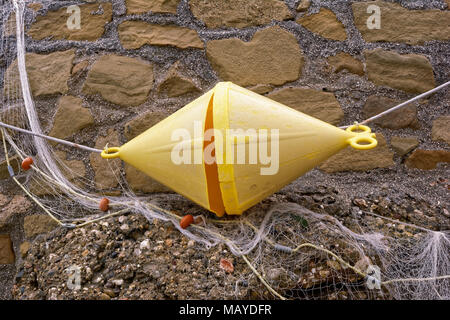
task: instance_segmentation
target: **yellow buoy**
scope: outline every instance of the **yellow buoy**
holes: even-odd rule
[[[105,149],[102,154],[103,158],[109,159],[118,157],[158,181],[220,216],[224,214],[239,214],[259,202],[350,144],[355,149],[370,149],[378,145],[375,136],[367,126],[355,125],[343,130],[231,83],[223,82],[217,84],[214,88],[186,106],[122,146]]]

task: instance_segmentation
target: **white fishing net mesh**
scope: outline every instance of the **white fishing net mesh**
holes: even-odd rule
[[[237,298],[249,298],[249,290],[261,298],[332,299],[450,299],[450,246],[449,233],[429,230],[419,226],[404,224],[412,237],[396,236],[377,226],[377,219],[389,219],[369,213],[352,217],[352,229],[348,228],[333,216],[315,213],[294,203],[282,202],[250,209],[243,216],[220,219],[215,219],[212,214],[203,212],[204,222],[181,230],[178,213],[158,208],[170,208],[170,203],[159,202],[155,196],[141,197],[134,194],[125,184],[121,184],[122,196],[108,196],[111,202],[110,213],[126,210],[142,214],[150,220],[155,219],[170,221],[181,233],[201,244],[207,249],[221,243],[226,245],[238,259],[244,259],[248,264],[247,271],[240,274],[231,295]],[[56,148],[43,139],[4,129],[6,150],[17,179],[48,213],[65,223],[81,223],[106,215],[97,208],[104,195],[96,189],[93,181],[79,176],[59,158]],[[2,4],[2,34],[0,49],[4,63],[0,66],[3,75],[1,92],[2,100],[0,117],[2,122],[37,132],[42,133],[41,123],[29,88],[25,63],[26,42],[24,37],[23,16],[26,1],[15,0]],[[21,160],[32,155],[36,163],[31,170],[25,172],[20,169]],[[105,162],[120,181],[124,181],[116,162]],[[5,72],[14,62],[18,67],[18,72]],[[229,288],[222,288],[224,296],[230,295]],[[14,14],[16,18],[11,19],[8,13]]]

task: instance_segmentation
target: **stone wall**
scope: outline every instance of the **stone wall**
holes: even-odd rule
[[[124,0],[103,1],[48,1],[29,4],[26,13],[27,67],[31,88],[44,129],[50,135],[98,148],[123,144],[213,87],[219,81],[231,81],[308,114],[336,125],[342,125],[366,118],[449,80],[450,68],[450,4],[448,0],[381,1],[281,0]],[[449,111],[450,93],[448,89],[411,105],[370,125],[378,135],[379,147],[368,151],[345,150],[331,158],[310,174],[290,186],[300,189],[306,185],[326,184],[364,195],[384,184],[411,190],[431,201],[447,197],[448,183],[440,189],[429,184],[447,173],[450,158]],[[0,233],[12,234],[0,237],[0,263],[14,263],[14,255],[11,249],[11,236],[17,256],[24,238],[31,238],[45,229],[29,226],[43,224],[38,218],[23,218],[41,212],[24,198],[19,190],[12,189],[4,162],[0,167],[2,178],[0,200]],[[56,145],[61,158],[81,176],[92,179],[98,189],[113,193],[120,192],[120,187],[98,156]],[[113,165],[123,172],[128,185],[138,193],[167,192],[166,188],[116,159]],[[3,52],[0,57],[6,69],[0,78],[13,78],[17,71],[15,56],[10,52]],[[6,81],[0,93],[14,95],[20,84]],[[80,29],[68,29],[78,21],[73,13],[66,13],[69,5],[76,5],[79,10]],[[380,10],[380,29],[372,28],[377,22],[376,11],[367,14],[369,5]],[[15,16],[7,17],[9,11],[3,11],[3,21],[14,25]],[[3,36],[14,38],[14,33],[2,28]]]

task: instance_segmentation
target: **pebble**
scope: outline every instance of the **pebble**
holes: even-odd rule
[[[104,291],[104,293],[108,295],[110,298],[114,298],[116,296],[115,292],[111,289],[105,288]]]
[[[118,219],[121,224],[125,223],[127,219],[127,217],[125,216],[120,216]]]
[[[367,208],[367,204],[365,200],[363,199],[354,199],[353,203],[354,202],[357,206]]]
[[[114,285],[118,286],[122,286],[124,282],[124,280],[122,279],[116,279],[111,281]]]
[[[233,263],[228,259],[222,258],[220,260],[220,267],[228,273],[233,273],[234,269]]]
[[[450,212],[445,208],[443,208],[443,215],[447,217],[450,217]]]
[[[110,300],[111,298],[108,294],[104,293],[101,293],[99,299],[102,300]]]
[[[379,226],[379,227],[384,225],[384,220],[381,218],[376,218],[376,225]]]
[[[141,250],[151,249],[150,248],[150,243],[149,239],[147,239],[143,240],[140,244],[140,246],[139,246]]]

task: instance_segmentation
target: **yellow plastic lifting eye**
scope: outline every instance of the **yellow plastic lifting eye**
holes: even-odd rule
[[[360,125],[356,124],[349,127],[345,130],[356,135],[347,141],[354,149],[361,150],[366,150],[371,149],[376,147],[377,145],[376,135],[372,133],[370,128],[364,125]]]
[[[374,148],[377,146],[377,140],[374,138],[375,134],[371,134],[374,136],[359,136],[352,138],[349,140],[349,144],[355,149],[362,150],[366,150]],[[361,143],[365,143],[366,144],[361,144]]]
[[[109,147],[111,148],[106,148],[102,151],[101,156],[102,158],[107,159],[112,159],[117,158],[119,157],[119,153],[120,149],[119,147]]]
[[[345,130],[348,132],[361,134],[366,133],[371,133],[371,131],[370,127],[363,125],[357,124],[355,124],[350,126]]]

